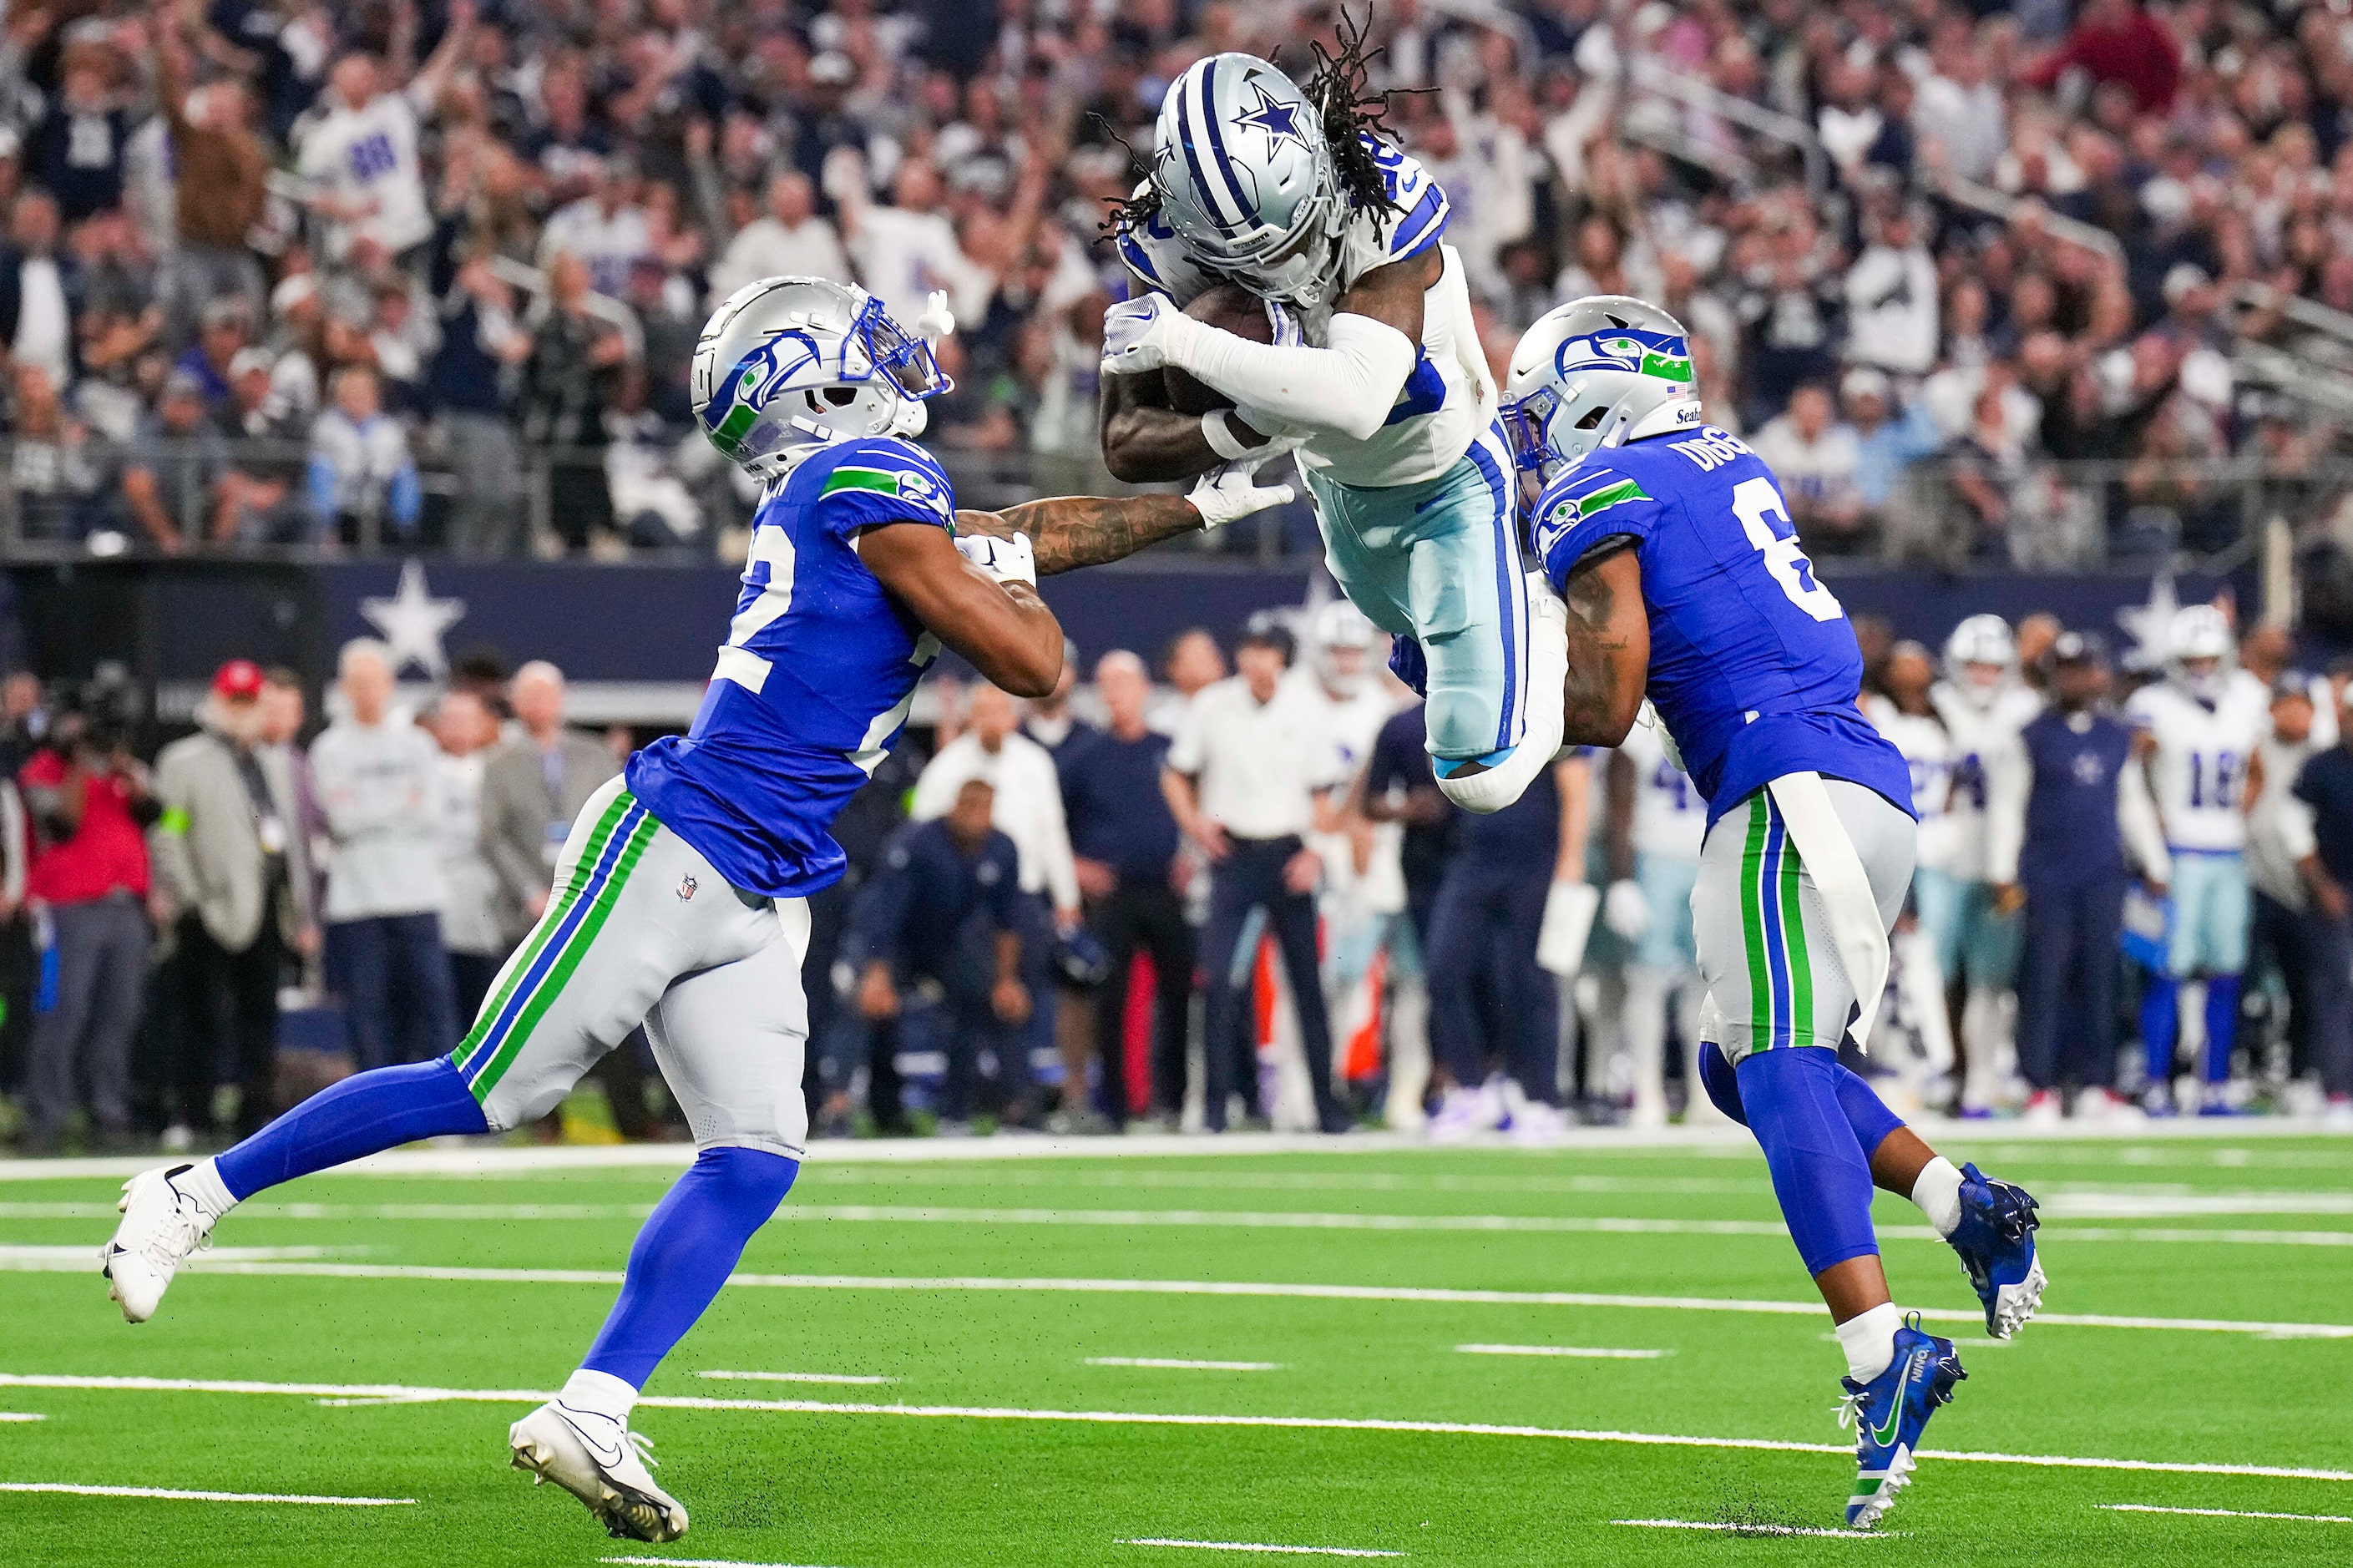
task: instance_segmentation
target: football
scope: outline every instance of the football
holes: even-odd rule
[[[1272,342],[1273,331],[1265,302],[1239,285],[1226,282],[1211,288],[1186,307],[1186,314],[1261,344]],[[1198,416],[1233,406],[1233,401],[1183,371],[1169,365],[1162,370],[1168,405],[1181,413]]]

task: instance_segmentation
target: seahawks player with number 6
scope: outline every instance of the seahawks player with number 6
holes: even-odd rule
[[[1845,1510],[1851,1525],[1874,1524],[1907,1481],[1924,1425],[1965,1374],[1950,1341],[1927,1334],[1892,1304],[1870,1215],[1874,1184],[1916,1202],[1958,1254],[1995,1337],[2005,1339],[2033,1314],[2043,1289],[2031,1195],[1940,1158],[1837,1058],[1842,1035],[1866,1042],[1887,973],[1887,937],[1914,870],[1915,828],[1907,765],[1858,710],[1862,659],[1842,606],[1813,576],[1776,479],[1744,444],[1702,421],[1683,327],[1666,312],[1633,298],[1598,295],[1558,307],[1534,324],[1514,351],[1505,398],[1519,463],[1542,487],[1532,511],[1534,546],[1569,614],[1565,738],[1603,747],[1622,742],[1649,699],[1667,742],[1707,802],[1707,828],[1691,902],[1703,985],[1701,1080],[1712,1101],[1757,1134],[1799,1257],[1829,1305],[1848,1363],[1841,1419],[1858,1427],[1858,1476]]]
[[[810,926],[806,900],[844,875],[831,820],[889,752],[908,715],[919,675],[945,646],[1013,694],[1045,697],[1064,663],[1061,629],[1035,591],[1036,575],[1114,559],[1155,540],[1221,523],[1291,499],[1239,468],[1208,477],[1187,497],[1042,500],[994,514],[955,510],[949,476],[917,445],[930,399],[949,389],[930,342],[953,328],[940,297],[912,336],[861,289],[790,276],[751,283],[723,303],[703,331],[692,363],[693,403],[712,444],[764,484],[738,605],[692,729],[647,746],[583,809],[559,858],[546,913],[501,972],[470,1031],[447,1058],[364,1072],[326,1089],[217,1157],[140,1173],[125,1184],[121,1225],[100,1256],[113,1298],[132,1323],[152,1318],[176,1270],[232,1206],[266,1188],[423,1137],[501,1131],[536,1121],[642,1021],[698,1152],[637,1236],[617,1303],[563,1392],[512,1426],[512,1463],[576,1495],[613,1536],[667,1542],[686,1532],[688,1510],[655,1483],[629,1415],[644,1382],[709,1304],[797,1175],[807,1125],[800,1085],[808,1017],[799,978]]]

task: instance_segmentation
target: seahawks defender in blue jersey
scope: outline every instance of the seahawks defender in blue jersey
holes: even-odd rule
[[[809,927],[805,897],[840,879],[845,858],[828,832],[833,817],[886,755],[907,717],[918,675],[944,645],[1017,695],[1045,696],[1064,661],[1060,628],[1035,593],[1035,574],[1092,563],[1290,499],[1237,469],[1208,479],[1188,496],[1037,500],[999,515],[956,511],[947,474],[908,437],[923,431],[926,400],[947,388],[926,338],[908,336],[864,291],[819,279],[782,278],[749,284],[723,304],[703,332],[693,364],[693,399],[712,442],[765,484],[737,609],[692,729],[647,747],[583,809],[557,861],[547,912],[501,972],[471,1030],[447,1058],[359,1074],[318,1095],[217,1158],[141,1173],[125,1185],[122,1223],[102,1255],[115,1300],[133,1323],[153,1316],[175,1270],[233,1204],[295,1177],[426,1136],[505,1131],[542,1116],[641,1021],[699,1152],[638,1236],[617,1304],[562,1394],[511,1427],[512,1463],[577,1495],[613,1535],[669,1542],[687,1530],[687,1510],[652,1480],[628,1422],[639,1386],[701,1314],[795,1180],[807,1125],[800,1082],[808,1016],[799,978]]]
[[[2042,1289],[2031,1196],[1936,1157],[1836,1056],[1843,1034],[1866,1043],[1886,975],[1888,928],[1901,910],[1913,868],[1915,827],[1906,763],[1856,708],[1862,662],[1841,605],[1813,576],[1774,476],[1740,441],[1702,423],[1683,328],[1664,311],[1633,299],[1600,295],[1560,307],[1535,322],[1515,349],[1506,398],[1519,460],[1543,486],[1530,514],[1534,546],[1569,608],[1569,674],[1564,699],[1566,739],[1604,746],[1621,742],[1647,698],[1708,805],[1708,828],[1691,905],[1703,984],[1703,1079],[1712,1100],[1757,1133],[1799,1256],[1829,1304],[1850,1364],[1842,1417],[1857,1426],[1859,1474],[1846,1510],[1851,1524],[1873,1524],[1905,1483],[1924,1424],[1964,1375],[1951,1342],[1925,1333],[1891,1303],[1869,1213],[1874,1184],[1915,1200],[1956,1248],[1984,1307],[1989,1331],[2005,1339],[2033,1312]]]

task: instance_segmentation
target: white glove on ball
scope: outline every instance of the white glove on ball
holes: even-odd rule
[[[1170,351],[1171,340],[1197,323],[1183,315],[1165,295],[1150,293],[1113,305],[1106,313],[1102,368],[1105,374],[1132,374],[1156,371],[1176,361]]]
[[[1639,883],[1630,879],[1621,879],[1610,883],[1604,897],[1602,915],[1605,925],[1615,934],[1628,942],[1638,942],[1650,930],[1652,917],[1646,895]]]
[[[1037,576],[1032,542],[1026,534],[1015,533],[1009,539],[980,534],[958,534],[954,541],[956,550],[970,563],[998,583],[1019,582],[1035,588]]]
[[[1289,503],[1297,493],[1290,484],[1261,486],[1255,481],[1255,471],[1282,448],[1271,442],[1268,448],[1254,451],[1250,458],[1224,464],[1205,472],[1186,497],[1201,515],[1205,531],[1267,509]]]

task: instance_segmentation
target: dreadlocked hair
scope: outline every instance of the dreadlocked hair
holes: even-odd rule
[[[1343,6],[1335,25],[1337,52],[1327,51],[1320,40],[1310,40],[1314,64],[1301,89],[1317,115],[1343,192],[1354,209],[1395,215],[1402,211],[1388,194],[1387,183],[1374,152],[1375,145],[1396,141],[1385,123],[1390,94],[1370,89],[1369,67],[1386,52],[1385,48],[1366,49],[1371,16],[1369,5],[1362,21],[1352,20]]]
[[[1139,189],[1103,199],[1108,211],[1099,226],[1099,233],[1113,239],[1143,228],[1157,215],[1161,205],[1161,193],[1156,179],[1151,176],[1149,161],[1145,159],[1109,120],[1098,112],[1090,117],[1126,154],[1127,173],[1132,177],[1140,167],[1145,172]]]

